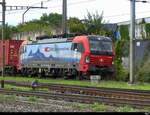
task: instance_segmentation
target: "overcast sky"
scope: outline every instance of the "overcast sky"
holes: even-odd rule
[[[130,20],[130,1],[128,0],[70,0],[66,1],[68,2],[67,16],[70,17],[77,17],[80,19],[85,19],[83,18],[87,15],[87,11],[92,12],[90,13],[95,13],[97,10],[100,15],[103,11],[104,20],[111,23],[115,23],[119,22],[126,21]],[[6,0],[6,5],[17,6],[40,6],[41,1],[45,1],[43,2],[43,6],[48,7],[48,9],[30,9],[25,15],[25,21],[29,21],[35,19],[39,19],[42,15],[44,13],[56,13],[54,12],[61,14],[62,12],[62,0]],[[17,25],[17,24],[22,22],[22,14],[26,11],[24,10],[19,10],[17,11],[12,11],[6,12],[6,22],[11,25]],[[150,17],[150,3],[141,3],[137,2],[136,5],[136,18]],[[146,0],[149,1],[150,1],[150,0]],[[1,20],[1,16],[0,18]]]

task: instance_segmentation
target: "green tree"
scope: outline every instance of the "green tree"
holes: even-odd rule
[[[85,30],[84,25],[78,18],[74,17],[73,18],[69,18],[68,23],[70,33],[85,33]]]
[[[32,20],[34,21],[30,21],[25,24],[19,24],[17,27],[18,31],[21,32],[25,32],[38,31],[42,30],[51,31],[51,26],[49,25],[42,25],[40,21],[36,20]]]
[[[100,16],[97,11],[95,14],[92,14],[88,12],[87,17],[84,19],[88,20],[88,24],[86,24],[87,28],[87,31],[92,34],[99,34],[100,30],[101,29],[103,25],[102,26],[103,20],[103,12]]]
[[[145,25],[144,23],[145,27],[146,35],[149,40],[150,38],[150,23],[146,23]]]
[[[45,15],[44,13],[40,19],[40,23],[44,25],[49,25],[53,27],[61,27],[62,19],[62,15],[60,14],[54,13],[50,13],[48,16],[45,12]]]
[[[113,32],[111,31],[109,31],[108,27],[104,25],[105,21],[103,19],[103,11],[100,15],[97,11],[95,14],[90,14],[92,13],[88,12],[87,15],[83,21],[82,19],[82,21],[75,17],[74,18],[70,18],[68,21],[69,28],[70,32],[77,33],[86,33],[90,34],[99,35],[112,36]]]
[[[34,20],[27,22],[24,24],[18,24],[17,26],[18,32],[25,32],[36,31],[43,30],[50,35],[51,33],[52,35],[51,30],[51,28],[59,28],[61,27],[62,15],[60,14],[54,13],[50,13],[48,16],[45,12],[45,14],[43,14],[39,20]]]
[[[14,33],[18,32],[18,29],[16,27],[8,25],[7,23],[5,26],[5,40],[7,40],[11,39]],[[0,39],[2,39],[2,33],[0,33]],[[0,26],[0,31],[2,31],[2,26]]]
[[[121,39],[129,40],[129,32],[128,25],[120,25],[119,29],[120,28]]]
[[[122,25],[118,28],[120,28],[121,39],[116,40],[115,43],[115,49],[116,55],[115,53],[116,58],[115,59],[116,75],[116,79],[118,80],[122,80],[124,81],[128,79],[128,71],[123,68],[122,61],[122,57],[128,57],[129,55],[129,33],[128,26],[126,25]]]

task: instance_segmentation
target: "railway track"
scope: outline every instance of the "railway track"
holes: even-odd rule
[[[148,90],[138,90],[128,89],[116,88],[112,88],[96,87],[82,86],[72,85],[56,84],[40,83],[39,83],[37,87],[38,88],[47,88],[52,91],[64,93],[79,94],[87,95],[92,96],[97,96],[108,97],[124,99],[131,99],[148,100],[149,102],[150,98],[150,91]],[[19,86],[31,87],[30,83],[27,83],[23,82],[25,83],[10,81],[5,81],[6,84],[9,84]]]
[[[111,97],[95,96],[86,95],[80,94],[72,94],[56,92],[55,93],[53,92],[36,91],[25,91],[19,90],[5,89],[1,88],[0,91],[1,95],[2,93],[5,94],[9,94],[13,95],[11,94],[26,96],[34,96],[47,99],[63,100],[67,101],[71,101],[74,102],[72,101],[83,103],[90,103],[88,104],[97,103],[103,103],[107,105],[123,106],[128,105],[129,105],[136,108],[141,108],[150,107],[150,101],[148,100],[131,99],[122,99]]]

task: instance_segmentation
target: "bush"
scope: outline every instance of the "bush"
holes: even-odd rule
[[[115,53],[116,51],[115,57],[115,61],[116,75],[116,80],[121,81],[126,81],[128,77],[128,71],[123,68],[122,61],[122,57],[127,57],[129,54],[129,47],[128,40],[122,39],[121,40],[117,40],[115,43]]]
[[[115,80],[120,81],[127,81],[128,79],[128,74],[129,74],[128,70],[127,70],[123,68],[121,58],[120,60],[119,58],[115,60],[115,66],[116,70],[115,75]]]
[[[150,58],[143,66],[139,71],[137,74],[137,80],[141,82],[150,82]]]

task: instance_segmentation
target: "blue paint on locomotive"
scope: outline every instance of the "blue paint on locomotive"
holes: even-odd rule
[[[26,48],[26,52],[22,54],[21,55],[21,63],[31,62],[32,64],[32,61],[51,61],[68,62],[79,62],[81,58],[81,54],[82,53],[71,50],[71,48],[72,42],[69,42],[65,43],[59,43],[43,44],[27,45]]]

